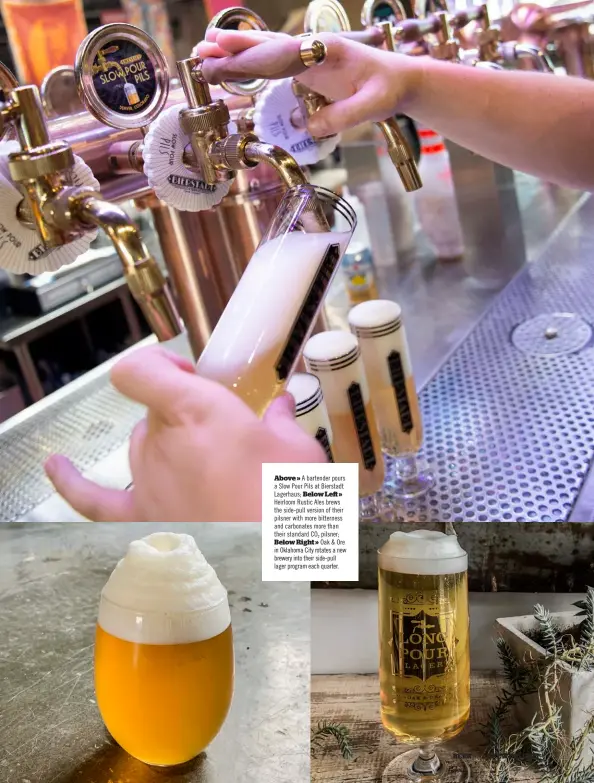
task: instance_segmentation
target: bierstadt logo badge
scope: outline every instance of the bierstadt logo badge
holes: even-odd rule
[[[284,382],[288,377],[320,306],[340,259],[340,244],[333,244],[328,247],[315,276],[283,350],[274,367],[279,381]]]
[[[44,243],[40,243],[31,250],[28,254],[28,260],[33,261],[38,260],[47,256],[49,252],[49,248],[47,248]]]
[[[348,396],[357,434],[359,445],[364,466],[366,470],[373,470],[376,464],[376,457],[360,385],[354,381],[348,388]]]
[[[290,147],[290,152],[299,152],[304,151],[315,146],[314,140],[310,137],[309,137],[301,141],[297,142]]]
[[[413,428],[413,422],[406,384],[406,380],[403,367],[401,356],[398,351],[392,350],[387,358],[391,381],[395,394],[402,430],[406,433],[410,433]]]
[[[421,610],[414,615],[391,610],[392,671],[394,675],[413,677],[427,682],[431,677],[446,674],[451,660],[450,646],[455,646],[458,642],[453,633],[453,617],[451,612],[440,612],[439,617]]]
[[[216,186],[204,182],[204,181],[178,175],[171,174],[167,177],[167,181],[174,187],[191,192],[207,192],[211,193],[215,191]]]
[[[136,114],[143,110],[154,98],[157,92],[157,79],[154,65],[148,53],[131,40],[125,39],[111,40],[108,45],[98,51],[92,64],[93,82],[97,96],[106,108],[119,114]]]
[[[328,436],[327,431],[324,427],[319,427],[316,433],[315,437],[318,442],[322,445],[327,456],[329,462],[333,463],[334,460]]]

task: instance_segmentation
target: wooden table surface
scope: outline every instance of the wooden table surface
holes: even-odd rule
[[[350,763],[343,759],[334,740],[329,739],[315,752],[311,762],[311,783],[381,783],[382,772],[388,764],[405,746],[396,742],[382,727],[379,712],[379,683],[377,675],[314,675],[311,684],[311,724],[313,729],[321,721],[331,721],[348,726],[354,758]],[[463,732],[447,746],[467,755],[466,760],[472,771],[472,783],[488,783],[488,766],[482,758],[484,740],[479,728],[485,721],[498,693],[505,683],[499,672],[481,672],[472,674],[471,689],[471,717]],[[527,770],[514,777],[514,783],[538,783],[538,773]]]

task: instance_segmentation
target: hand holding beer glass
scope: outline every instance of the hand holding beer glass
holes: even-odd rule
[[[379,551],[379,623],[381,716],[384,728],[401,742],[414,744],[421,747],[400,753],[383,772],[382,783],[464,783],[470,780],[468,767],[464,760],[447,750],[436,751],[436,745],[452,739],[462,731],[470,712],[470,676],[467,556],[455,536],[433,531],[420,530],[409,533],[395,532]]]
[[[262,416],[272,400],[283,392],[296,366],[303,346],[313,328],[329,286],[339,266],[356,224],[356,214],[345,200],[322,188],[309,185],[299,185],[286,192],[268,229],[228,303],[198,361],[197,374],[220,383],[238,395],[257,415]],[[336,213],[342,216],[338,230],[332,227]]]
[[[232,700],[234,680],[234,653],[227,592],[190,535],[157,533],[130,544],[127,554],[117,565],[102,592],[96,634],[95,657],[95,686],[98,707],[107,729],[118,744],[132,756],[150,765],[163,766],[183,764],[198,756],[218,734],[225,720]]]

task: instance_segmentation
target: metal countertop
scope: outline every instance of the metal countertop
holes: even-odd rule
[[[475,469],[478,458],[456,440],[461,424],[479,438],[492,438],[492,425],[482,433],[477,415],[467,408],[457,424],[453,380],[470,379],[465,395],[482,394],[480,411],[486,413],[493,404],[499,415],[507,416],[511,405],[508,392],[497,386],[497,374],[478,359],[488,349],[489,361],[509,361],[509,331],[525,314],[560,309],[576,309],[572,302],[580,293],[580,285],[589,283],[588,260],[594,235],[594,211],[588,198],[550,188],[530,179],[519,179],[518,192],[523,208],[529,263],[502,291],[475,287],[460,264],[439,264],[420,256],[411,264],[379,269],[381,294],[402,302],[418,388],[422,389],[427,452],[438,469],[440,485],[429,500],[430,507],[409,507],[398,511],[400,519],[429,521],[433,518],[488,521],[507,519],[506,514],[531,521],[527,507],[512,500],[517,494],[511,486],[499,506],[488,509],[482,498],[473,498],[471,486],[457,493],[447,484],[451,476],[450,464]],[[76,521],[81,519],[53,492],[42,471],[43,460],[52,451],[63,451],[90,477],[120,489],[131,482],[126,450],[130,431],[143,414],[143,409],[118,395],[108,382],[109,362],[0,427],[0,521]],[[534,507],[543,518],[582,521],[594,512],[594,500],[586,483],[578,501],[574,503],[579,486],[573,486],[570,498],[555,498],[556,503],[538,502]],[[344,325],[346,303],[334,298],[329,308],[333,326]],[[578,461],[576,481],[581,484],[591,456],[587,447]],[[380,201],[369,212],[374,227],[386,226]],[[523,383],[539,383],[538,369],[524,371]],[[177,351],[190,355],[185,337],[176,339]],[[449,446],[456,441],[454,459],[445,458],[444,444]],[[561,255],[567,272],[565,281],[557,260]],[[579,387],[580,379],[568,377],[569,387]],[[551,401],[543,395],[538,404],[547,405]],[[569,516],[571,508],[578,510],[578,516]],[[579,397],[583,406],[586,392]]]
[[[310,599],[308,583],[261,583],[261,526],[249,524],[175,525],[175,531],[191,533],[229,591],[236,656],[236,688],[231,712],[219,736],[196,762],[179,769],[153,769],[129,757],[106,734],[95,703],[93,685],[93,641],[100,590],[130,541],[162,528],[146,524],[108,525],[9,524],[0,528],[0,783],[257,783],[309,783],[309,759]]]

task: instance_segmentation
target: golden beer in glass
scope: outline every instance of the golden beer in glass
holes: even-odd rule
[[[160,533],[132,543],[125,558],[119,563],[103,591],[100,603],[95,649],[95,687],[98,706],[105,725],[115,741],[132,756],[148,764],[162,766],[182,764],[198,756],[214,739],[224,724],[232,699],[234,679],[233,639],[226,591],[190,536]]]
[[[470,670],[467,556],[454,536],[434,531],[415,531],[411,533],[395,532],[379,552],[379,622],[381,717],[385,729],[400,741],[421,747],[397,756],[384,773],[384,782],[413,781],[420,783],[433,780],[460,783],[468,779],[466,763],[441,749],[438,756],[434,746],[454,738],[462,730],[468,719],[470,708]]]

